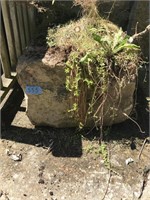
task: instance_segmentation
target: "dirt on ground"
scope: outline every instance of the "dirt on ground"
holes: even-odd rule
[[[149,150],[150,150],[148,134],[139,132],[139,128],[130,120],[118,125],[116,125],[109,129],[104,130],[104,142],[106,148],[101,152],[98,139],[99,134],[95,129],[90,132],[86,130],[79,133],[76,129],[56,129],[48,127],[34,127],[30,122],[25,113],[24,104],[24,100],[23,103],[9,127],[5,127],[2,131],[2,138],[0,141],[0,200],[23,200],[27,199],[32,200],[98,200],[138,200],[136,199],[146,200],[150,199],[150,159]],[[110,163],[110,169],[107,167]]]

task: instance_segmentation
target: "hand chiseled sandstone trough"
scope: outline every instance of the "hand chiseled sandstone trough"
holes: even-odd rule
[[[27,101],[27,115],[33,124],[39,126],[49,126],[61,128],[62,127],[72,127],[79,126],[75,119],[71,117],[68,111],[71,107],[70,98],[69,99],[70,94],[68,92],[65,87],[65,74],[64,69],[66,60],[70,50],[66,49],[54,48],[46,50],[41,49],[41,47],[30,47],[24,55],[20,57],[17,68],[18,77],[18,81],[22,88],[25,94]],[[129,82],[127,80],[125,86],[123,87],[119,97],[116,93],[116,90],[113,83],[109,90],[110,98],[108,98],[104,108],[105,112],[103,125],[106,126],[110,125],[124,121],[127,117],[122,113],[130,114],[133,108],[133,96],[135,89],[135,79]],[[92,118],[89,122],[89,127],[91,124]],[[115,117],[113,114],[115,110]]]

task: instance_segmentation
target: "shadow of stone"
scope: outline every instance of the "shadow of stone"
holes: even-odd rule
[[[119,124],[115,124],[110,127],[104,127],[103,130],[103,137],[104,141],[112,141],[110,140],[120,141],[124,139],[131,140],[131,143],[133,143],[134,138],[143,139],[144,139],[149,136],[149,115],[150,117],[148,110],[148,103],[146,99],[146,97],[141,87],[139,86],[138,85],[136,96],[136,104],[135,111],[130,118],[132,119],[127,119],[127,120]],[[90,140],[92,140],[95,138],[97,140],[98,140],[100,136],[100,131],[95,129],[91,130],[85,130],[84,134],[82,135]]]
[[[14,126],[10,126],[7,130],[2,131],[2,139],[4,139],[26,144],[33,145],[37,147],[47,149],[47,152],[51,152],[53,156],[60,157],[81,157],[82,155],[82,145],[81,134],[76,133],[76,129],[56,129],[48,127],[39,127],[35,129],[32,129],[22,128]]]
[[[103,130],[103,140],[107,142],[112,141],[116,141],[131,140],[129,141],[133,142],[134,138],[143,139],[144,139],[149,136],[149,132],[147,127],[145,126],[143,126],[143,122],[135,119],[135,120],[137,124],[136,124],[132,121],[130,119],[126,120],[126,121],[119,124],[115,124],[110,127],[104,127]],[[92,129],[94,130],[84,130],[86,131],[82,133],[83,136],[89,140],[99,140],[100,136],[100,130]],[[148,127],[148,120],[145,119],[144,122],[145,125],[146,123]],[[141,128],[142,132],[140,132],[140,130]],[[139,127],[137,125],[138,123]],[[133,118],[132,116],[131,118]],[[140,127],[140,129],[138,128]]]
[[[80,157],[82,154],[82,146],[81,135],[79,134],[67,135],[69,134],[62,134],[60,137],[60,135],[56,138],[54,140],[54,145],[52,150],[52,154],[57,157]]]
[[[61,129],[46,127],[37,127],[38,130],[36,130],[42,134],[42,136],[43,144],[48,147],[49,151],[51,151],[53,156],[60,157],[81,157],[82,155],[82,145],[81,134],[77,132],[75,128],[61,128]]]

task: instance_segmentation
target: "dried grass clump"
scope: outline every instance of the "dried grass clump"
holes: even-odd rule
[[[57,29],[49,29],[47,39],[49,46],[57,45],[58,46],[71,46],[80,51],[85,51],[90,50],[88,49],[94,50],[98,48],[97,43],[91,36],[90,30],[93,28],[97,29],[97,33],[98,32],[102,35],[107,35],[112,39],[114,33],[116,33],[119,29],[117,26],[110,22],[99,17],[94,17],[90,18],[86,16],[77,21],[72,21],[68,24],[61,27],[56,30]]]

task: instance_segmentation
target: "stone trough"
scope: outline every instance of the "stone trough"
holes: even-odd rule
[[[74,127],[78,126],[78,122],[72,117],[68,111],[71,107],[70,99],[70,95],[65,87],[65,80],[66,76],[64,71],[65,63],[70,52],[70,49],[63,49],[57,48],[47,49],[43,47],[37,47],[29,47],[27,51],[20,57],[17,68],[18,77],[18,81],[23,90],[25,94],[26,100],[26,111],[27,115],[32,123],[37,126],[48,126],[60,128],[65,127]],[[135,86],[137,81],[134,79],[131,81],[126,80],[125,86],[122,86],[120,96],[117,95],[117,90],[114,84],[110,85],[109,92],[110,97],[105,104],[104,109],[104,120],[103,125],[108,126],[117,123],[123,122],[131,112],[133,108]],[[86,126],[93,126],[93,122],[91,118]]]

